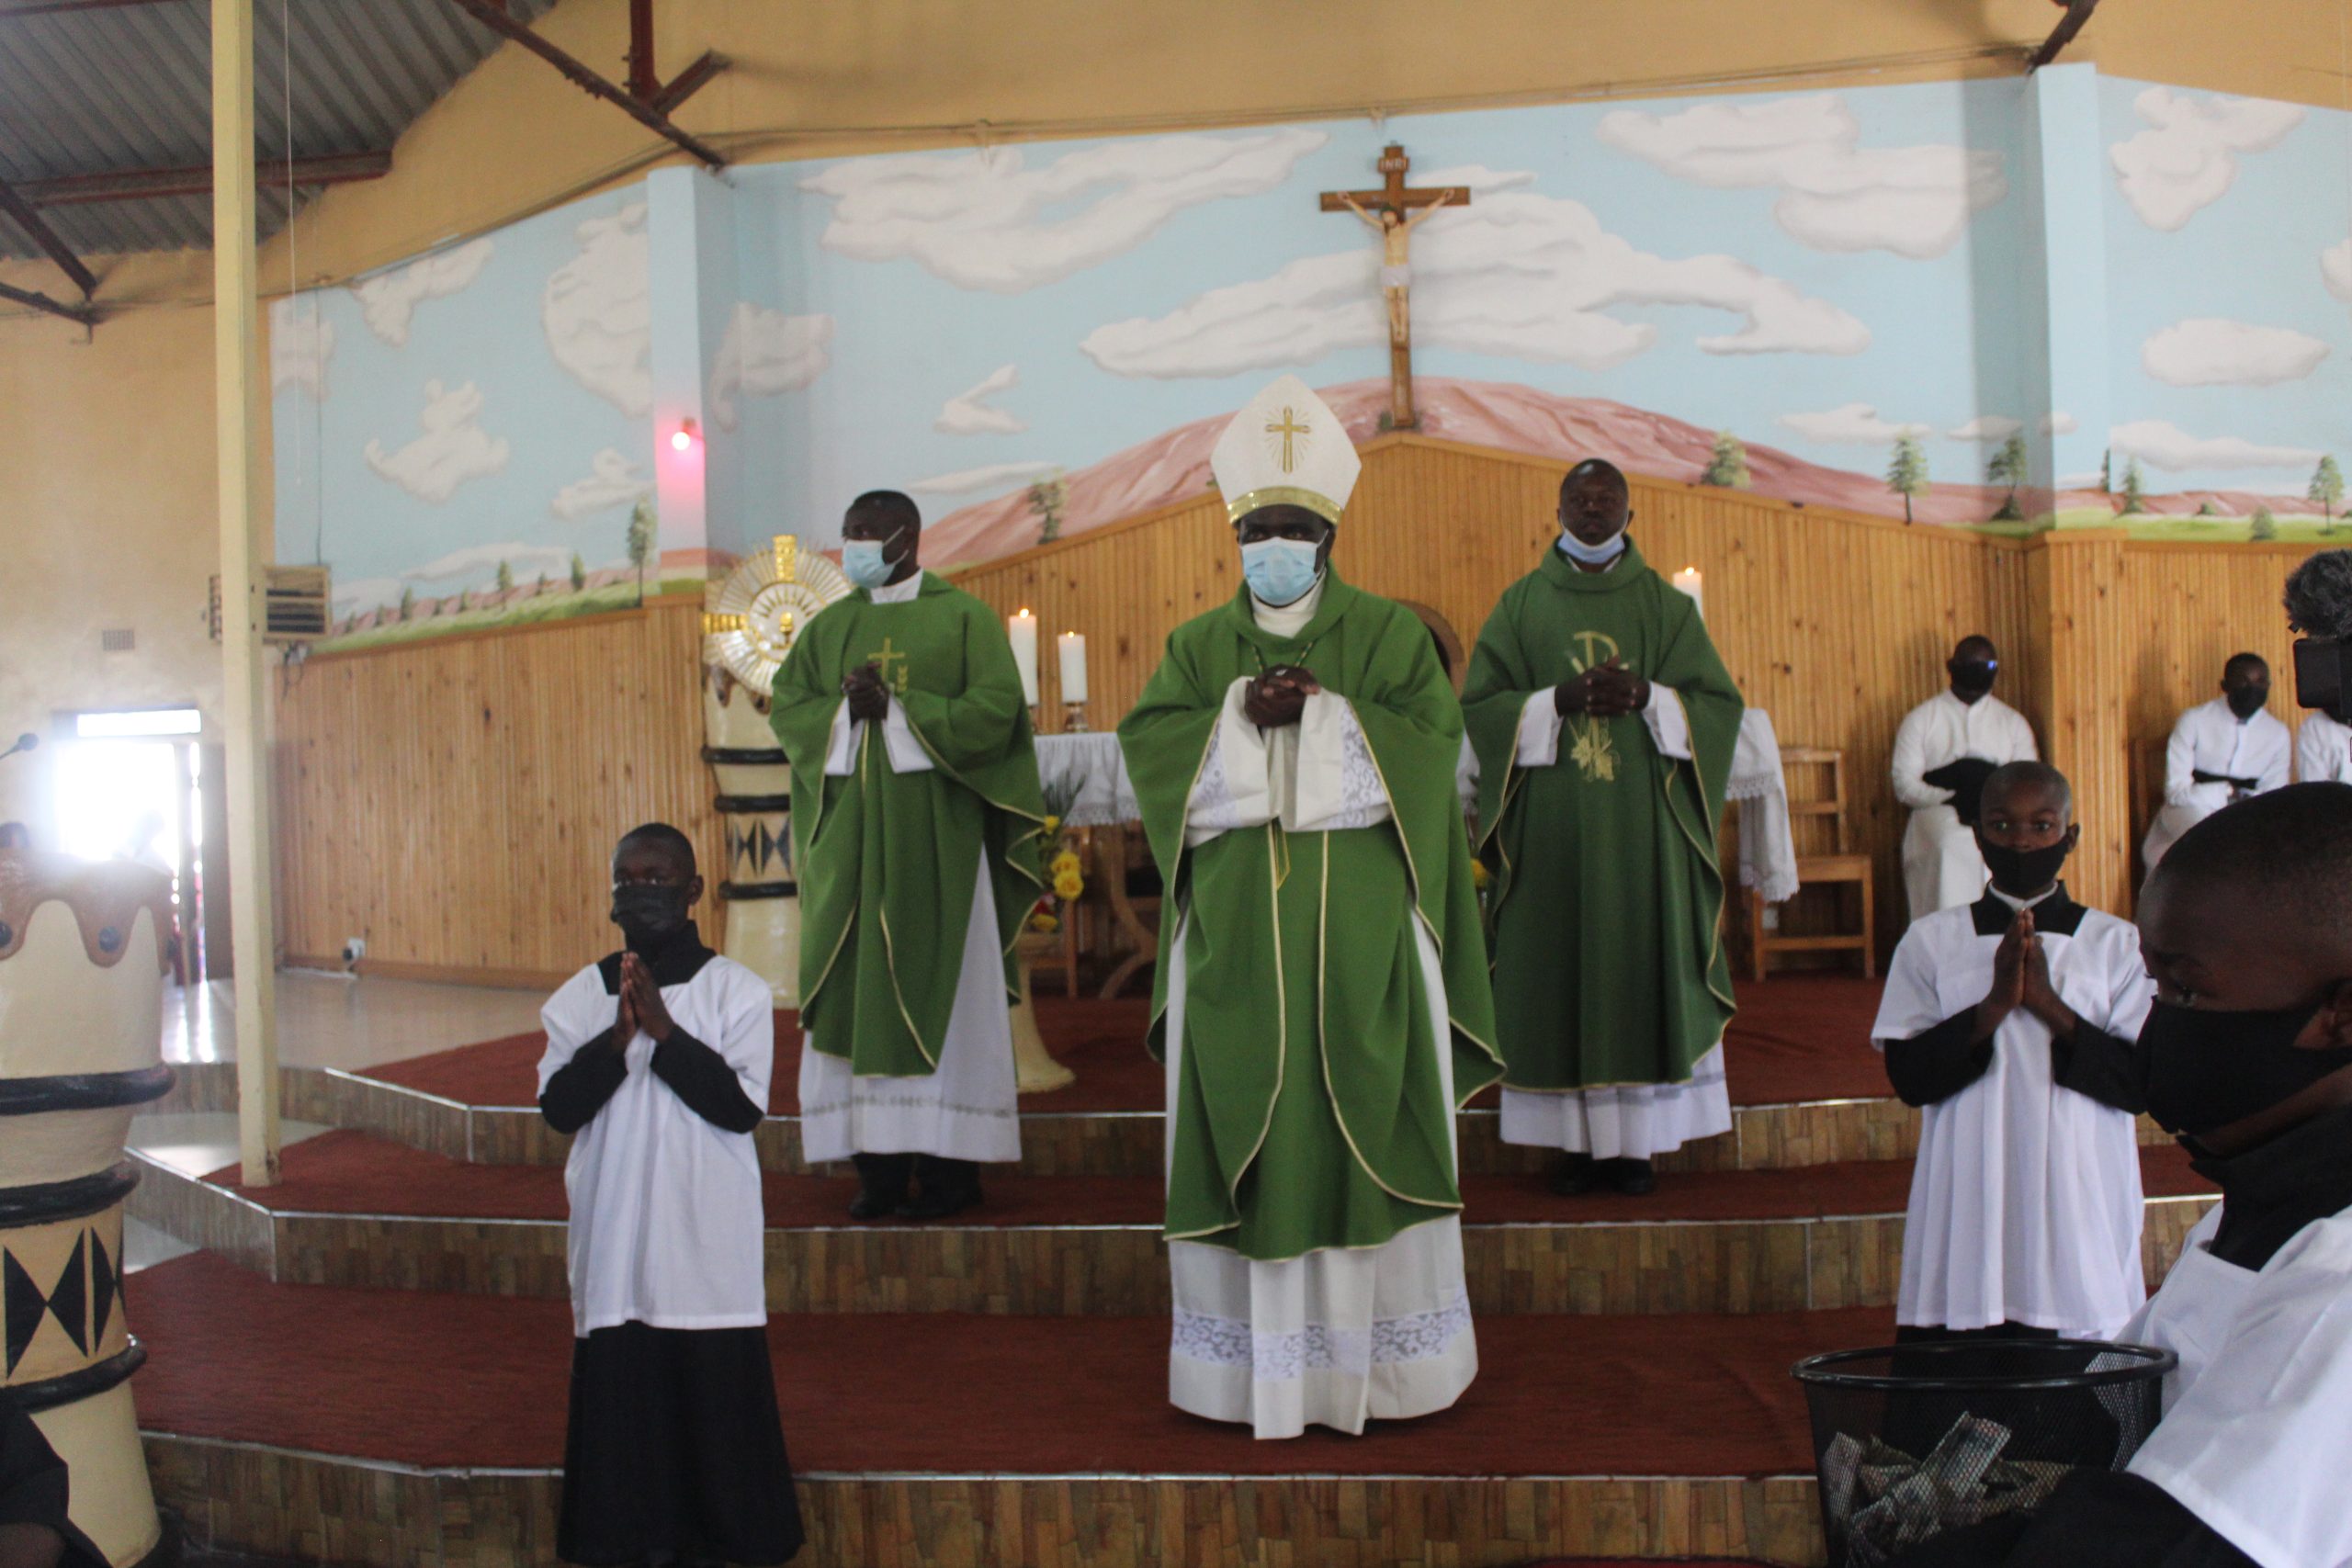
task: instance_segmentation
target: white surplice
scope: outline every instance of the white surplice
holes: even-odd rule
[[[1721,1040],[1697,1060],[1688,1081],[1653,1085],[1620,1085],[1546,1093],[1502,1088],[1498,1134],[1505,1143],[1559,1149],[1600,1158],[1651,1159],[1693,1140],[1729,1132],[1734,1125]],[[1552,688],[1532,693],[1522,705],[1515,761],[1520,768],[1556,766],[1563,723]],[[1686,761],[1693,756],[1687,716],[1677,693],[1654,682],[1640,716],[1660,755]]]
[[[1020,1158],[1018,1093],[1000,931],[989,869],[982,851],[957,986],[937,1066],[928,1076],[858,1077],[846,1057],[821,1053],[813,1039],[804,1043],[798,1084],[804,1156],[811,1161],[842,1160],[856,1154],[915,1154],[982,1162],[1012,1162]],[[929,771],[933,765],[894,695],[881,730],[888,762],[896,773]],[[836,713],[825,771],[829,776],[848,776],[854,770],[865,723],[851,719],[846,703]],[[910,603],[920,591],[920,573],[902,583],[869,591],[876,604]]]
[[[1174,1303],[1170,1382],[1170,1403],[1204,1418],[1249,1424],[1261,1438],[1297,1437],[1309,1423],[1360,1434],[1367,1418],[1404,1419],[1449,1407],[1474,1379],[1477,1369],[1457,1214],[1414,1224],[1377,1247],[1321,1249],[1280,1261],[1257,1261],[1223,1247],[1191,1241],[1169,1244]],[[1373,828],[1391,820],[1385,790],[1360,724],[1346,698],[1326,692],[1308,697],[1298,724],[1263,732],[1240,713],[1245,680],[1230,688],[1187,809],[1188,844],[1276,820],[1291,832]],[[1166,1007],[1167,1111],[1174,1148],[1186,993],[1188,923],[1175,936]],[[1451,1035],[1443,977],[1434,942],[1417,919],[1414,925],[1446,1102],[1453,1103]],[[1259,626],[1289,637],[1311,621],[1322,592],[1321,583],[1289,607],[1252,604]]]
[[[1998,765],[2039,758],[2031,728],[2020,714],[1989,694],[1968,704],[1946,690],[1913,710],[1898,728],[1892,756],[1893,784],[1897,799],[1911,811],[1902,845],[1902,860],[1911,919],[1937,910],[1973,903],[1981,896],[1988,880],[1972,828],[1962,821],[1951,804],[1955,792],[1927,783],[1923,775],[1963,758],[1977,758]]]
[[[2352,1442],[2352,1210],[2308,1224],[2256,1270],[2217,1259],[2207,1250],[2222,1222],[2225,1201],[2195,1228],[2157,1293],[2117,1337],[2176,1351],[2180,1364],[2165,1382],[2163,1419],[2125,1467],[2161,1488],[2263,1568],[2337,1568],[2352,1562],[2352,1508],[2345,1501],[2344,1464]]]
[[[2080,1337],[2112,1338],[2146,1297],[2140,1246],[2144,1213],[2135,1117],[2055,1083],[2048,1026],[2019,1008],[1999,1024],[1990,1070],[1956,1094],[1927,1107],[1908,1204],[1896,1322],[1967,1331],[2011,1321]],[[1981,1002],[1990,990],[1999,935],[1979,935],[1970,907],[1932,912],[1908,928],[1890,965],[1872,1041],[1907,1040]],[[2136,1040],[2154,997],[2133,926],[2103,912],[2086,909],[2075,935],[2041,933],[2054,988],[2081,1020],[2120,1040]],[[2025,902],[1994,894],[2012,908]]]
[[[2256,781],[2251,794],[2266,793],[2288,784],[2292,737],[2284,723],[2262,709],[2241,722],[2223,698],[2218,697],[2182,713],[2167,743],[2165,803],[2150,825],[2142,848],[2143,865],[2151,871],[2185,831],[2239,796],[2232,784],[2196,782],[2195,772]]]
[[[2298,783],[2324,782],[2352,783],[2352,729],[2324,712],[2312,711],[2304,714],[2295,739],[2295,776]]]

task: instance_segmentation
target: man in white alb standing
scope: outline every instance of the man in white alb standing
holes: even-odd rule
[[[2000,661],[1991,639],[1973,635],[1959,642],[1946,666],[1951,687],[1909,713],[1897,731],[1891,767],[1894,794],[1911,812],[1901,853],[1911,919],[1976,901],[1984,890],[1987,874],[1973,835],[1979,792],[1994,769],[2008,762],[2038,759],[2034,736],[2023,716],[1991,694]]]

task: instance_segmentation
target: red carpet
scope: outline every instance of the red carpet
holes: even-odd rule
[[[1868,1042],[1881,991],[1877,982],[1830,976],[1783,977],[1739,987],[1740,1010],[1726,1034],[1725,1048],[1732,1100],[1741,1106],[1835,1099],[1883,1098],[1889,1093],[1879,1057]],[[1062,1091],[1023,1099],[1023,1110],[1043,1113],[1158,1110],[1163,1102],[1161,1071],[1142,1048],[1150,1010],[1145,998],[1099,999],[1040,997],[1039,1031],[1050,1052],[1077,1073],[1079,1081]],[[364,1076],[473,1106],[527,1106],[536,1099],[536,1070],[546,1039],[535,1031],[371,1069]],[[796,1115],[800,1039],[796,1013],[776,1014],[777,1056],[770,1092],[773,1114]]]
[[[769,1331],[784,1420],[797,1470],[832,1472],[1574,1474],[1729,1475],[1810,1472],[1811,1453],[1803,1400],[1787,1370],[1805,1354],[1884,1341],[1892,1320],[1883,1309],[1737,1316],[1486,1317],[1476,1325],[1484,1373],[1455,1410],[1351,1439],[1320,1432],[1289,1442],[1255,1442],[1238,1429],[1186,1417],[1166,1405],[1167,1320],[815,1314],[774,1320]],[[430,1466],[552,1467],[560,1462],[571,1329],[566,1303],[465,1295],[272,1285],[215,1256],[197,1253],[130,1277],[130,1312],[153,1357],[133,1385],[144,1429]]]
[[[1473,1224],[1712,1221],[1801,1218],[1901,1212],[1906,1203],[1912,1167],[1909,1161],[1848,1163],[1784,1170],[1706,1172],[1665,1177],[1657,1193],[1637,1200],[1607,1193],[1564,1200],[1550,1193],[1541,1177],[1473,1176],[1464,1182],[1465,1219]],[[281,1184],[243,1194],[272,1211],[462,1218],[563,1219],[568,1212],[560,1168],[475,1166],[349,1130],[336,1130],[286,1148]],[[1158,1178],[1042,1177],[1009,1173],[985,1175],[986,1203],[952,1222],[962,1227],[1050,1224],[1158,1224],[1163,1187]],[[767,1224],[775,1229],[842,1225],[855,1179],[769,1173],[763,1177]],[[2177,1146],[2143,1150],[2143,1181],[2154,1197],[2211,1191]],[[212,1172],[206,1180],[243,1191],[236,1166]]]

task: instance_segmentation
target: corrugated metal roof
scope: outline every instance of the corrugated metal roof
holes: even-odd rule
[[[0,19],[0,179],[15,182],[137,169],[197,165],[210,161],[209,0],[161,0],[91,10]],[[255,0],[255,132],[263,156],[305,156],[387,150],[416,118],[502,41],[447,0]],[[210,245],[210,197],[180,196],[47,207],[41,216],[82,255]],[[280,186],[257,192],[259,234],[266,239],[317,190]],[[0,257],[40,254],[14,224],[0,216]],[[510,0],[510,9],[528,22],[550,11],[556,0]]]

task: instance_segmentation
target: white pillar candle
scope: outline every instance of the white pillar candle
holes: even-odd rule
[[[1034,707],[1038,702],[1038,632],[1036,617],[1025,607],[1006,621],[1008,637],[1020,676],[1025,703]]]
[[[1076,632],[1065,632],[1057,637],[1062,700],[1066,703],[1084,703],[1088,698],[1085,637]]]
[[[1695,566],[1686,568],[1674,573],[1670,580],[1673,586],[1691,597],[1703,617],[1702,574]]]

